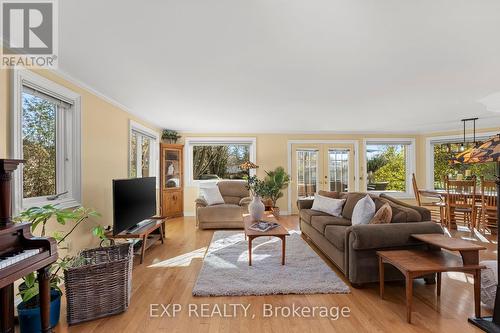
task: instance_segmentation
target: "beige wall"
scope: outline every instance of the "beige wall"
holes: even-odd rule
[[[96,244],[96,240],[88,231],[97,223],[108,225],[112,225],[112,195],[111,180],[117,178],[128,178],[128,146],[129,120],[134,120],[154,130],[159,131],[156,127],[146,124],[128,113],[86,90],[63,79],[54,73],[44,70],[37,73],[51,80],[72,90],[81,95],[82,111],[82,200],[84,206],[93,208],[102,214],[102,218],[90,220],[87,226],[81,226],[72,238],[71,243],[72,252]],[[0,157],[8,157],[10,140],[8,115],[10,114],[9,100],[10,88],[10,70],[2,69],[0,73]],[[58,227],[57,230],[65,230]]]
[[[360,189],[362,190],[365,186],[364,174],[363,155],[361,151],[364,139],[371,138],[406,138],[415,139],[416,143],[416,153],[421,150],[421,141],[419,136],[413,135],[396,134],[390,135],[372,135],[320,134],[236,134],[217,133],[217,135],[211,134],[203,134],[181,133],[182,137],[182,141],[187,137],[230,137],[234,136],[255,137],[257,142],[256,153],[256,162],[259,166],[257,174],[260,177],[265,176],[265,170],[271,170],[279,166],[283,166],[286,170],[288,167],[288,159],[287,152],[289,140],[359,140],[359,151],[357,157],[359,160],[359,174],[363,179],[360,180]],[[194,201],[198,195],[198,188],[195,186],[190,187],[188,185],[185,189],[184,202],[185,215],[194,215]],[[288,211],[288,194],[285,189],[284,196],[278,201],[278,205],[282,211]],[[421,174],[421,169],[416,168],[417,179],[423,184],[425,180],[425,175]]]

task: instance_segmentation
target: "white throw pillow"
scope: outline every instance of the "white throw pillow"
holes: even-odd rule
[[[208,187],[200,188],[200,194],[206,201],[209,206],[220,204],[224,204],[225,203],[223,198],[218,187],[219,186],[212,186]]]
[[[376,207],[374,202],[369,195],[367,195],[357,202],[354,208],[352,218],[352,225],[367,224],[371,221],[374,216],[376,211]]]
[[[316,194],[314,198],[312,209],[319,211],[324,212],[337,217],[341,216],[342,209],[345,199],[336,199],[330,198]]]

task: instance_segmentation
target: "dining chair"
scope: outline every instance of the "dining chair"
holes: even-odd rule
[[[431,213],[431,217],[433,221],[441,223],[443,225],[447,225],[446,212],[446,204],[443,200],[443,196],[438,193],[423,191],[425,195],[422,194],[418,187],[415,174],[413,172],[412,177],[413,190],[414,192],[416,201],[418,206],[425,207],[429,209]],[[425,201],[421,199],[430,199],[430,201]]]
[[[446,194],[446,203],[448,222],[451,226],[451,222],[457,222],[457,213],[461,215],[464,225],[468,226],[471,230],[476,227],[476,213],[477,209],[476,202],[476,194],[477,185],[475,175],[469,180],[451,180],[447,178],[445,182]]]
[[[495,180],[485,180],[483,176],[481,176],[481,197],[479,209],[479,223],[478,230],[482,226],[483,232],[487,228],[497,228],[498,220],[496,209],[497,207],[497,193],[496,184]]]

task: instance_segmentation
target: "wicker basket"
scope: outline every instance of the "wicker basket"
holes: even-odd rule
[[[71,325],[104,317],[124,312],[128,307],[130,299],[133,258],[133,246],[129,243],[110,246],[82,251],[81,256],[89,260],[89,264],[79,267],[70,268],[64,271],[66,297],[67,301],[67,323]]]

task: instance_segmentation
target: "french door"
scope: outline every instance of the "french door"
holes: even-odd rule
[[[344,192],[354,190],[355,179],[354,172],[354,148],[353,144],[292,144],[292,198],[292,213],[297,213],[296,200],[300,198],[311,197],[320,190]]]

